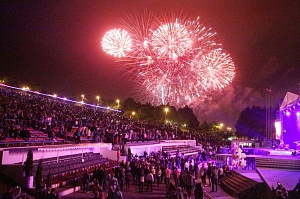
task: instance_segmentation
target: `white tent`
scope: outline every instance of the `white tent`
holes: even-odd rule
[[[289,92],[287,92],[281,105],[280,106],[280,111],[281,111],[292,106],[296,104],[300,99],[299,95]]]

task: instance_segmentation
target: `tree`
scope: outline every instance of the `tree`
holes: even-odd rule
[[[204,122],[200,124],[202,125],[199,126],[201,132],[209,132],[210,128],[208,123],[206,121],[202,121]]]
[[[31,149],[30,149],[27,154],[27,158],[25,162],[24,161],[24,166],[25,176],[28,177],[32,176],[33,164],[33,153]]]
[[[142,120],[151,120],[149,121],[153,120],[154,107],[150,104],[148,103],[146,104],[141,106],[138,111],[139,118]]]
[[[133,98],[130,98],[126,99],[123,103],[122,109],[125,111],[123,112],[128,111],[137,111],[141,106],[141,104],[136,102]]]
[[[249,138],[256,138],[265,137],[265,125],[266,127],[265,109],[257,106],[254,106],[251,108],[248,107],[241,112],[235,126],[236,130],[236,135],[239,136],[245,136]]]
[[[187,106],[178,109],[178,113],[177,117],[179,122],[183,124],[185,123],[188,127],[190,129],[198,129],[199,126],[199,122],[197,118],[193,112],[193,110]]]

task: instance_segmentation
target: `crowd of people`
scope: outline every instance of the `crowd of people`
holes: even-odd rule
[[[217,146],[210,144],[213,140],[206,133],[192,132],[184,132],[175,126],[170,125],[153,123],[146,121],[141,121],[128,118],[117,112],[100,109],[46,96],[4,88],[0,88],[0,141],[8,138],[19,139],[26,141],[30,141],[30,128],[44,133],[48,137],[48,141],[53,141],[57,138],[61,138],[65,142],[81,143],[82,139],[87,139],[93,142],[106,142],[115,145],[123,146],[128,142],[144,142],[149,140],[188,139],[192,139],[196,140],[198,144],[201,144],[204,151],[195,156],[186,156],[178,151],[175,157],[171,157],[162,151],[153,152],[149,155],[145,153],[143,158],[136,156],[129,156],[126,162],[121,162],[119,166],[110,170],[103,168],[97,168],[91,176],[87,173],[83,177],[85,183],[83,183],[83,191],[88,191],[90,182],[93,182],[92,190],[94,194],[94,198],[106,198],[110,199],[121,198],[123,189],[130,190],[133,185],[141,192],[152,192],[155,186],[165,186],[167,189],[167,198],[172,199],[185,199],[190,198],[193,193],[195,198],[203,198],[203,186],[211,186],[212,191],[218,191],[218,187],[229,168],[215,165],[213,161],[210,161],[220,148],[220,145]],[[43,198],[53,198],[58,197],[53,189],[43,188]],[[277,198],[288,198],[287,192],[284,187],[278,188],[274,188]],[[125,153],[120,146],[119,156]],[[299,186],[294,189],[299,190]]]
[[[136,156],[126,161],[121,161],[119,165],[111,169],[106,169],[102,167],[96,168],[93,173],[91,178],[83,177],[83,179],[89,179],[94,182],[92,188],[91,188],[96,198],[105,198],[112,199],[117,198],[121,195],[123,190],[138,190],[138,192],[152,192],[157,187],[164,186],[167,191],[166,198],[171,199],[189,199],[194,195],[195,199],[202,199],[204,193],[203,186],[211,186],[212,191],[218,191],[218,187],[221,182],[223,177],[228,169],[227,167],[217,167],[213,161],[208,161],[206,158],[204,159],[201,153],[194,156],[190,155],[186,156],[178,151],[175,157],[171,157],[160,151],[152,152],[148,155],[146,152],[143,156],[138,157]],[[89,182],[83,183],[83,187],[87,186]],[[84,188],[82,189],[85,191],[88,189]]]
[[[211,141],[210,137],[205,134],[199,134],[199,132],[184,132],[175,126],[164,124],[160,124],[147,121],[134,120],[125,116],[118,112],[92,107],[47,96],[4,88],[0,88],[0,141],[9,138],[20,139],[28,142],[31,135],[29,129],[40,131],[48,136],[48,140],[53,141],[60,137],[65,143],[69,141],[79,143],[84,139],[95,142],[104,142],[116,144],[125,143],[128,141],[140,141],[178,139],[195,139],[199,142],[205,143]]]
[[[26,141],[30,141],[30,130],[34,130],[42,132],[47,136],[47,141],[54,141],[58,138],[62,138],[64,142],[70,141],[76,143],[80,143],[82,139],[88,139],[93,142],[106,142],[115,145],[123,145],[127,142],[144,142],[149,140],[180,139],[195,139],[195,132],[185,133],[175,126],[144,121],[135,120],[128,118],[117,112],[109,111],[62,100],[48,96],[0,87],[0,140],[4,140],[8,138]],[[149,191],[153,190],[152,181],[148,175],[148,170],[158,170],[159,173],[153,173],[153,180],[158,185],[164,182],[168,187],[170,178],[166,177],[165,173],[167,168],[174,172],[173,164],[177,164],[177,167],[181,167],[180,163],[176,162],[179,158],[163,157],[164,162],[154,163],[161,154],[157,155],[143,161],[137,160],[137,156],[130,160],[130,172],[134,184],[139,185],[140,191],[148,190]],[[181,168],[183,172],[184,176],[194,179],[194,170]],[[186,185],[181,179],[181,188],[190,195],[190,184]],[[49,197],[53,197],[54,191],[45,189],[43,193]],[[210,155],[214,154],[216,149],[208,145],[207,149]],[[142,170],[144,177],[144,183],[140,183],[140,176]],[[120,180],[120,193],[123,188],[123,180]],[[197,140],[207,140],[207,137],[198,137]],[[99,184],[105,189],[105,186],[99,180]],[[178,188],[179,181],[178,179],[176,185]],[[158,176],[160,176],[161,181],[158,181]],[[118,187],[113,187],[114,192]],[[129,188],[129,182],[125,185]],[[99,190],[100,195],[101,195],[101,190]],[[126,179],[129,179],[127,175]]]

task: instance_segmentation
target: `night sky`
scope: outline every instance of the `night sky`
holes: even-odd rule
[[[148,10],[156,13],[175,12],[193,18],[200,16],[205,24],[213,28],[222,39],[223,47],[232,57],[236,67],[236,76],[232,85],[240,90],[253,90],[263,97],[266,88],[270,88],[276,93],[283,93],[287,91],[298,92],[300,77],[300,1],[270,1],[196,0],[150,0],[101,0],[93,1],[89,0],[55,1],[13,1],[1,1],[0,10],[1,38],[0,42],[1,48],[0,78],[8,77],[32,85],[37,85],[45,91],[63,96],[79,96],[83,94],[92,102],[97,94],[104,98],[125,99],[132,96],[134,91],[134,82],[130,81],[131,77],[125,76],[113,58],[102,51],[100,42],[106,31],[118,27],[120,19],[124,19],[129,14],[135,11],[141,12]]]

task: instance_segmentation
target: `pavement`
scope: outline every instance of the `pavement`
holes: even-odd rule
[[[130,186],[129,190],[123,189],[122,194],[123,192],[123,199],[165,199],[167,190],[166,186],[163,183],[158,186],[155,184],[153,184],[153,190],[151,193],[150,189],[147,193],[144,186],[144,191],[142,192],[138,192],[138,186],[131,183]],[[235,199],[235,198],[231,196],[219,187],[217,192],[211,192],[211,187],[209,186],[205,186],[204,189],[212,198],[225,199]],[[87,198],[91,199],[93,198],[93,194],[91,191],[87,193],[82,193],[81,189],[80,191],[75,192],[61,198],[66,199],[83,199]],[[190,199],[194,199],[194,195],[192,195]],[[203,198],[207,198],[209,197],[205,197]]]

